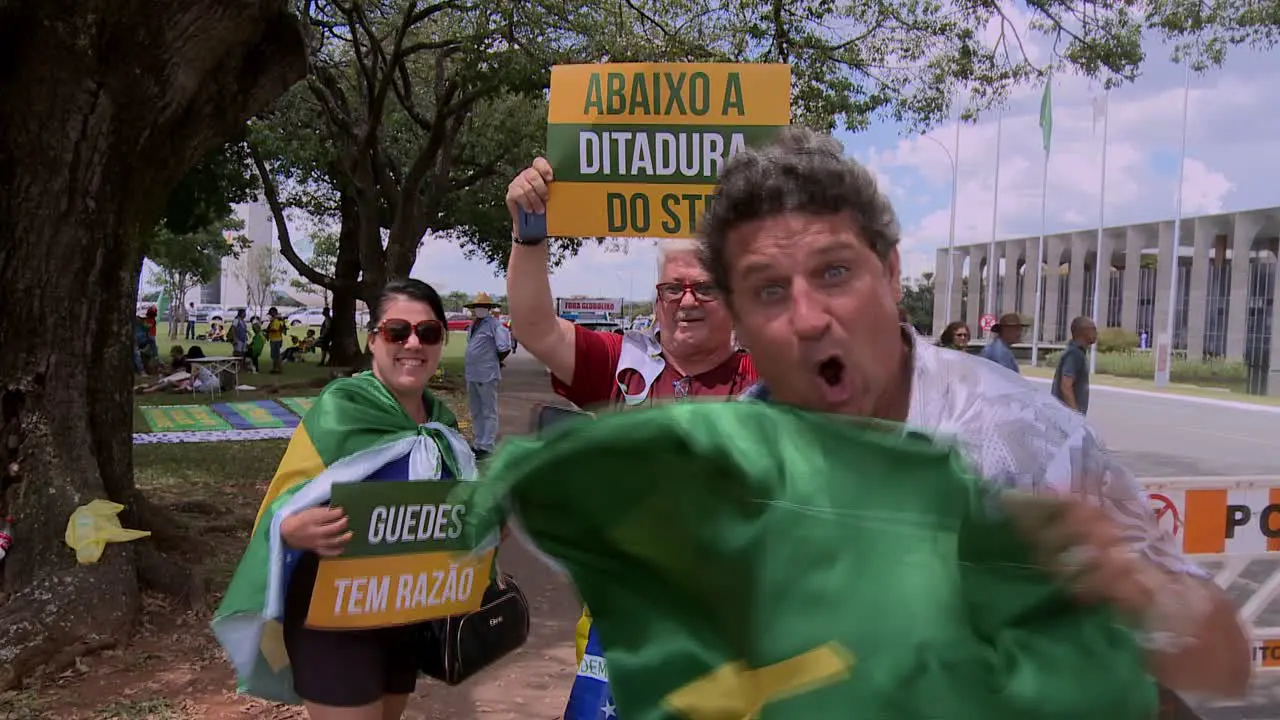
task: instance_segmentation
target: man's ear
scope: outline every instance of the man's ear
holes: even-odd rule
[[[892,289],[893,297],[895,305],[900,304],[903,299],[903,293],[901,279],[899,248],[895,247],[890,250],[884,261],[884,268]]]

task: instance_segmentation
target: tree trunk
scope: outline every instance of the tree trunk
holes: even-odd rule
[[[357,290],[361,271],[358,234],[359,230],[356,200],[347,193],[342,193],[340,204],[341,223],[334,269],[335,286],[333,291],[330,360],[331,365],[337,367],[356,367],[364,364],[364,353],[358,338],[358,325],[355,318],[358,296]]]
[[[0,692],[14,686],[37,665],[61,663],[126,639],[139,609],[140,581],[171,591],[192,593],[191,576],[164,560],[161,551],[181,536],[135,489],[132,469],[132,321],[146,235],[158,220],[170,190],[193,165],[304,73],[304,39],[284,0],[190,0],[180,3],[18,1],[0,4],[0,160],[0,398],[18,429],[18,480],[11,510],[15,518],[15,543],[6,559],[0,613]],[[100,497],[123,503],[122,524],[154,531],[152,539],[109,546],[98,562],[80,566],[62,538],[69,517],[76,508]]]

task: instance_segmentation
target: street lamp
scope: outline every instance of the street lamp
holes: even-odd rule
[[[953,320],[952,311],[952,299],[954,264],[953,260],[956,222],[958,179],[958,167],[957,160],[960,136],[960,119],[957,115],[954,147],[955,154],[937,139],[929,135],[920,136],[931,141],[943,150],[951,165],[952,183],[951,190],[946,279],[945,302],[945,321],[949,323]]]

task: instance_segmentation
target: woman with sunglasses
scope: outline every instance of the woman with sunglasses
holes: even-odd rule
[[[941,334],[939,340],[939,345],[942,347],[955,350],[966,351],[971,338],[971,334],[968,326],[962,321],[956,321],[947,325]]]
[[[214,629],[237,667],[241,691],[279,702],[303,702],[314,720],[393,720],[401,717],[418,679],[422,637],[420,625],[337,631],[305,627],[320,560],[340,556],[352,536],[344,509],[328,505],[332,483],[371,481],[474,480],[476,461],[451,412],[426,388],[441,359],[446,334],[442,299],[432,287],[415,279],[387,284],[374,310],[374,325],[368,340],[373,369],[329,384],[307,413],[293,437],[265,499],[251,543],[226,597],[250,595],[256,574],[270,578],[259,583],[266,598],[256,614],[242,602],[230,609],[226,600],[215,617]],[[280,621],[288,671],[268,662],[269,621],[261,622],[249,658],[237,657],[237,649],[246,646],[241,628],[262,617]],[[282,608],[274,607],[272,587],[284,588]],[[261,569],[263,556],[272,557],[268,570]],[[253,545],[271,543],[270,553]],[[279,545],[272,543],[274,528],[278,528]],[[282,546],[283,558],[274,554]]]

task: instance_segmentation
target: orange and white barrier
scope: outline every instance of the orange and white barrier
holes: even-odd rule
[[[1266,670],[1280,670],[1280,626],[1259,626],[1259,617],[1280,594],[1280,476],[1254,476],[1250,477],[1147,478],[1140,481],[1150,498],[1153,511],[1160,525],[1178,540],[1185,554],[1208,565],[1222,564],[1216,569],[1214,580],[1224,590],[1239,581],[1252,592],[1239,611],[1251,634],[1255,667]],[[1255,561],[1262,573],[1250,573],[1248,578],[1240,577]]]

